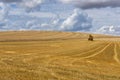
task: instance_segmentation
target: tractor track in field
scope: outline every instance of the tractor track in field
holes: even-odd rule
[[[83,53],[83,51],[82,51],[82,54],[76,54],[76,55],[74,55],[73,54],[72,55],[70,54],[70,57],[69,54],[68,55],[62,54],[62,55],[58,55],[58,56],[61,56],[61,57],[57,58],[54,56],[49,57],[49,61],[47,61],[46,65],[49,65],[49,64],[54,64],[55,62],[56,64],[60,64],[62,62],[62,63],[65,63],[68,64],[69,66],[74,66],[72,65],[77,60],[81,59],[81,57],[79,55],[87,54],[87,53],[90,53],[93,52],[97,50],[98,51],[100,49],[105,47],[103,46],[102,47],[100,46],[100,47],[96,47],[94,45],[102,45],[102,43],[93,43],[89,45],[92,46],[95,49],[89,50],[88,52],[86,49],[85,53]],[[74,48],[71,52],[74,53],[74,52],[72,52],[72,51],[76,50]],[[109,43],[107,42],[107,44],[104,45],[108,45]],[[66,59],[69,59],[66,61]],[[62,57],[63,55],[64,57]],[[80,58],[78,59],[78,57]],[[59,61],[60,63],[58,63]],[[75,56],[78,56],[78,57]],[[74,59],[77,58],[77,59]],[[94,47],[93,46],[94,46]],[[68,50],[67,50],[68,51]],[[57,55],[56,55],[57,56]]]
[[[74,58],[70,65],[73,66],[74,62],[78,61],[78,60],[86,58],[89,58],[97,55],[104,51],[107,47],[110,47],[108,46],[112,44],[111,43],[107,43],[109,44],[106,44],[105,48],[104,46],[100,47],[102,46],[98,47],[95,48],[95,49],[87,51],[76,56],[79,56],[79,59],[78,58],[76,59]],[[93,54],[89,56],[82,57],[82,55],[89,53],[90,51],[90,53],[93,52]],[[94,50],[95,52],[97,49],[98,53],[94,54]],[[103,48],[102,50],[98,51],[99,49]],[[94,62],[90,61],[88,62],[92,63]]]
[[[88,50],[77,55],[73,55],[76,57],[78,56],[78,57],[83,55],[89,53],[93,52],[102,48],[104,46],[100,46],[98,47],[94,47],[94,49],[90,50]]]
[[[119,43],[115,42],[117,43],[114,43],[114,56],[113,56],[115,60],[118,64],[120,64],[120,60],[118,58],[117,45]]]
[[[93,57],[105,51],[111,44],[110,42],[109,44],[104,47],[104,48],[97,52],[89,56],[83,57],[80,59],[85,59]]]
[[[59,53],[63,53],[62,52],[58,52],[58,54],[59,54],[61,55],[51,56],[47,58],[50,58],[48,62],[47,60],[47,65],[52,63],[55,62],[57,61],[55,60],[63,61],[61,60],[65,59],[69,58],[73,60],[74,59],[76,58],[74,57],[81,55],[86,54],[90,52],[93,52],[103,47],[104,46],[100,47],[102,46],[95,48],[95,46],[93,45],[101,45],[101,42],[100,44],[98,43],[91,43],[90,46],[92,46],[94,49],[90,50],[86,50],[85,53],[83,50],[81,54],[73,54],[75,55],[71,54],[74,53],[74,52],[71,51],[74,51],[77,49],[74,49],[69,52],[72,52],[72,53],[69,54],[68,55],[65,53],[61,54]],[[62,56],[60,58],[56,58],[56,56]],[[65,51],[68,52],[68,50]],[[83,54],[83,52],[84,52],[84,53]],[[69,55],[70,55],[70,56],[69,57]],[[63,56],[65,57],[62,57]],[[51,60],[51,58],[52,58],[52,59]],[[62,58],[63,59],[61,59],[61,58]],[[73,61],[72,60],[72,62],[73,62]],[[93,46],[94,46],[94,47],[93,47]]]

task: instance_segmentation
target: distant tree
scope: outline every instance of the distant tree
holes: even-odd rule
[[[93,37],[90,33],[88,40],[89,41],[93,41]]]

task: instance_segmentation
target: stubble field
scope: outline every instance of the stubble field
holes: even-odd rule
[[[95,35],[93,34],[95,38],[95,41],[91,42],[92,41],[87,41],[88,34],[84,33],[61,32],[36,32],[32,31],[30,32],[1,32],[0,37],[0,80],[120,80],[120,43],[119,38],[114,37],[110,36],[100,35]]]

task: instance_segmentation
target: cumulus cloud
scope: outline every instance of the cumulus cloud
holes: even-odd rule
[[[47,19],[45,19],[43,18],[41,19],[41,18],[34,18],[32,17],[29,20],[27,20],[21,23],[19,23],[19,19],[18,22],[15,22],[14,24],[17,23],[18,25],[14,25],[15,27],[17,27],[18,30],[21,30],[19,28],[20,27],[20,24],[25,24],[24,27],[21,27],[22,30],[50,30],[51,32],[52,30],[59,30],[60,27],[59,26],[60,25],[60,18],[59,18],[59,15],[56,15],[54,18],[47,18]],[[49,20],[47,21],[47,20]],[[13,26],[13,25],[12,25]],[[23,25],[22,26],[23,26]]]
[[[44,4],[46,0],[0,0],[0,2],[7,3],[16,3],[17,6],[20,6],[26,9],[26,11],[29,11],[27,12],[34,10],[35,9],[39,10],[37,9],[40,9],[40,6],[43,2]]]
[[[0,21],[4,20],[7,16],[8,14],[8,9],[7,5],[6,5],[2,3],[0,3],[0,9],[1,7],[0,12]]]
[[[99,33],[108,34],[112,34],[119,35],[120,33],[120,26],[104,26],[102,27],[98,30],[96,31]]]
[[[18,6],[22,7],[23,9],[24,7],[27,12],[35,11],[39,11],[42,4],[49,4],[47,3],[51,4],[54,3],[52,4],[59,2],[58,0],[0,0],[0,2],[7,4],[5,3],[9,4],[7,3],[14,3]]]
[[[21,6],[25,8],[28,12],[31,11],[35,10],[38,9],[36,10],[40,9],[40,5],[45,2],[43,1],[45,0],[23,0],[20,4]]]
[[[72,4],[73,4],[77,7],[84,9],[97,8],[110,7],[120,7],[120,1],[118,0],[59,0],[63,2],[63,3]]]
[[[60,20],[58,19],[54,19],[52,22],[48,23],[42,23],[40,27],[41,27],[41,30],[60,30]]]
[[[89,31],[91,29],[92,25],[92,19],[90,17],[89,18],[87,14],[82,12],[78,9],[75,9],[73,14],[66,19],[62,24],[61,26],[61,30],[70,31]]]
[[[89,31],[92,27],[92,20],[87,14],[82,12],[81,10],[77,9],[75,9],[72,15],[68,16],[69,17],[63,20],[64,19],[62,19],[58,16],[54,19],[50,21],[47,22],[47,21],[42,22],[41,16],[45,17],[43,16],[45,15],[40,14],[38,10],[38,12],[35,12],[27,13],[27,15],[22,14],[25,12],[21,11],[20,15],[13,14],[15,15],[9,13],[10,15],[9,14],[9,19],[7,20],[10,20],[4,23],[8,25],[3,25],[2,22],[0,26],[4,26],[4,29],[7,28],[8,30],[12,29],[14,30],[18,30],[22,29],[29,30],[31,29],[32,30],[36,29],[41,30],[55,30],[72,31]],[[59,1],[60,0],[0,0],[2,2],[4,2],[0,5],[4,7],[4,10],[0,12],[4,15],[2,16],[6,16],[8,13],[8,9],[5,8],[7,8],[5,3],[15,3],[17,6],[17,4],[21,7],[25,8],[28,11],[35,10],[36,8],[40,8],[41,4],[48,3],[55,3]],[[63,3],[67,3],[71,2],[70,3],[75,2],[72,0],[62,0],[65,2]],[[54,13],[55,14],[53,10],[53,14],[49,15],[44,13],[44,14],[48,16],[46,16],[46,21],[47,19],[47,18],[51,16],[51,19],[53,15]],[[13,13],[16,13],[14,10]],[[11,11],[12,13],[12,10]]]

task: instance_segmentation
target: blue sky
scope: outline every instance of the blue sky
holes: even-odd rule
[[[0,29],[1,31],[12,30],[38,30],[61,31],[65,31],[90,32],[107,34],[120,35],[120,1],[116,0],[74,0],[0,0]]]

